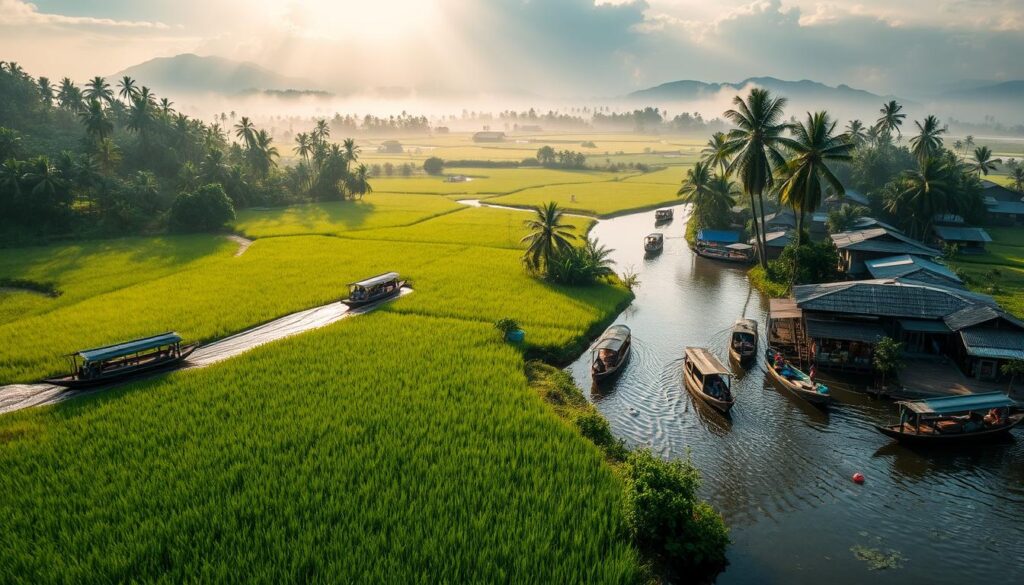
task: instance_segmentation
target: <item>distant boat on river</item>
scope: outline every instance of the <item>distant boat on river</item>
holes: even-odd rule
[[[745,367],[755,360],[757,353],[758,331],[758,322],[752,319],[740,319],[735,322],[731,333],[729,345],[729,352],[730,358]]]
[[[654,254],[662,251],[664,246],[664,235],[659,232],[655,232],[646,236],[644,240],[644,248],[647,253]]]

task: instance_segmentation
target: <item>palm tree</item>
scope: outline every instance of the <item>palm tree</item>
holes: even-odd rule
[[[81,91],[68,77],[64,77],[61,81],[58,93],[58,101],[62,109],[73,112],[77,112],[81,110],[83,106],[83,99]]]
[[[229,170],[224,161],[224,152],[218,148],[211,148],[207,153],[200,165],[200,174],[204,182],[211,183],[220,183],[225,186],[228,182]]]
[[[162,98],[159,103],[159,106],[163,115],[168,116],[174,111],[172,107],[173,103],[167,98]]]
[[[702,151],[703,159],[710,165],[719,167],[719,173],[725,175],[729,164],[728,139],[726,135],[722,132],[715,132],[709,140]]]
[[[830,118],[826,111],[808,114],[806,122],[791,127],[794,138],[784,138],[780,141],[795,155],[787,164],[787,177],[779,192],[780,203],[790,205],[797,214],[797,245],[802,245],[804,238],[804,219],[807,213],[813,213],[821,204],[823,182],[839,196],[845,195],[845,188],[827,165],[831,162],[846,162],[851,160],[854,144],[843,135],[834,135],[837,122]]]
[[[764,236],[765,228],[763,193],[774,185],[773,169],[785,165],[784,159],[778,150],[783,133],[789,126],[782,121],[786,98],[773,98],[767,90],[754,88],[745,101],[737,95],[733,101],[736,107],[724,113],[725,117],[737,127],[728,133],[727,151],[734,155],[727,169],[728,173],[738,175],[744,191],[749,195],[754,221],[755,238],[759,244],[758,248],[762,266],[767,267]],[[759,209],[754,203],[755,193],[760,203]]]
[[[901,132],[900,128],[906,115],[901,113],[902,105],[897,103],[895,100],[891,100],[878,111],[882,114],[876,122],[876,125],[882,132],[891,136],[895,132],[897,138],[901,137]]]
[[[1009,176],[1012,182],[1014,187],[1017,191],[1024,192],[1024,166],[1018,166],[1011,167]]]
[[[353,138],[347,138],[343,140],[343,147],[345,154],[346,162],[353,163],[358,160],[360,149],[356,144]]]
[[[360,164],[353,172],[348,174],[345,179],[346,191],[354,198],[361,199],[365,195],[374,192],[368,180],[369,171],[365,164]]]
[[[130,76],[124,75],[118,84],[119,90],[119,96],[128,103],[131,103],[137,96],[139,92],[138,88],[136,87],[136,83]]]
[[[964,145],[965,149],[969,151],[973,149],[975,145],[975,141],[973,135],[967,135],[964,139]]]
[[[102,76],[96,76],[86,83],[84,95],[85,99],[94,100],[108,104],[113,101],[114,95],[109,84]]]
[[[844,203],[839,209],[829,212],[826,221],[826,227],[829,233],[832,234],[849,231],[853,230],[857,225],[858,220],[865,216],[866,212],[865,208]]]
[[[269,173],[270,169],[278,164],[273,160],[279,157],[278,149],[272,145],[272,137],[264,130],[260,130],[254,134],[253,143],[249,150],[249,156],[251,164],[260,176],[264,177]]]
[[[113,129],[113,124],[107,117],[99,100],[92,98],[85,110],[79,112],[79,117],[85,127],[87,134],[94,139],[95,142],[100,142],[112,133]]]
[[[867,139],[867,135],[865,127],[862,121],[858,119],[854,119],[849,122],[846,127],[845,137],[852,143],[857,146],[862,145]]]
[[[248,117],[243,116],[238,124],[234,126],[236,133],[236,137],[240,138],[246,146],[247,148],[251,149],[255,143],[256,137],[256,133],[254,125]]]
[[[24,173],[24,163],[13,158],[9,158],[0,165],[0,191],[6,191],[16,197],[20,196],[22,181]]]
[[[963,141],[959,139],[958,139],[956,140],[955,140],[953,145],[955,150],[958,154],[962,153],[964,145]]]
[[[46,156],[40,155],[27,162],[27,168],[23,180],[34,196],[53,201],[65,185],[65,181],[57,169]]]
[[[300,132],[295,137],[296,146],[293,149],[295,153],[301,157],[304,161],[308,161],[308,158],[312,151],[312,148],[310,140],[310,136],[306,133]]]
[[[562,223],[563,213],[555,202],[550,202],[545,205],[540,205],[535,208],[535,216],[531,219],[526,221],[525,226],[531,231],[520,240],[528,245],[523,257],[524,261],[531,269],[539,271],[550,267],[556,256],[571,247],[571,240],[576,239],[570,224]]]
[[[922,238],[927,235],[935,215],[948,212],[949,200],[947,177],[948,169],[942,162],[935,159],[926,159],[920,165],[919,169],[904,172],[897,181],[897,191],[885,203],[886,210],[895,215],[906,218],[911,227],[911,236]]]
[[[735,204],[734,196],[736,192],[735,184],[722,175],[712,176],[710,171],[712,163],[708,161],[700,161],[687,172],[687,176],[677,193],[686,202],[693,205],[692,217],[697,226],[709,228],[718,227],[727,220],[729,211]]]
[[[311,134],[315,141],[321,144],[325,143],[326,139],[330,137],[330,129],[329,125],[325,119],[318,119],[315,127]]]
[[[108,175],[112,174],[121,159],[120,151],[110,138],[106,138],[96,143],[92,157],[100,168],[102,173]]]
[[[46,107],[49,108],[53,106],[54,89],[50,81],[47,77],[39,77],[37,80],[37,86],[40,92],[41,98]]]
[[[152,101],[148,100],[141,91],[132,101],[128,115],[127,128],[131,131],[142,134],[144,138],[148,135],[148,132],[152,125],[154,114]]]
[[[971,164],[971,169],[977,172],[981,175],[988,175],[990,171],[995,170],[997,164],[1002,164],[1002,159],[998,158],[992,158],[992,152],[988,146],[982,146],[975,149],[973,155],[973,161]]]
[[[943,143],[942,134],[946,133],[947,129],[940,126],[940,121],[935,115],[930,115],[925,118],[923,125],[921,122],[914,121],[920,133],[910,139],[911,150],[919,162],[936,157],[942,149]]]
[[[147,86],[142,86],[138,93],[137,98],[142,101],[150,105],[155,105],[156,101],[155,95]]]

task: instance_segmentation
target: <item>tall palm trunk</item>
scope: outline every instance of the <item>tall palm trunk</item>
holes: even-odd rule
[[[752,216],[752,224],[755,237],[755,241],[757,245],[757,252],[759,261],[763,267],[767,268],[767,265],[765,257],[764,244],[761,237],[761,231],[758,224],[758,212],[753,193],[749,193]]]
[[[766,227],[763,196],[762,191],[757,193],[760,206],[760,234],[759,247],[761,248],[760,259],[762,266],[766,271],[768,267],[766,245],[767,245],[766,238]]]

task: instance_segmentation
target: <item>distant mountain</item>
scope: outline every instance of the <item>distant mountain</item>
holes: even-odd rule
[[[1024,80],[1015,80],[998,83],[991,83],[975,87],[948,92],[942,95],[942,99],[958,101],[959,100],[989,102],[1009,102],[1024,103]]]
[[[658,86],[630,93],[626,98],[637,101],[694,101],[718,98],[722,91],[734,92],[753,85],[770,90],[774,94],[787,97],[790,101],[802,104],[811,102],[823,105],[838,103],[848,106],[860,106],[878,108],[881,103],[890,99],[898,99],[902,104],[910,101],[890,96],[882,96],[863,90],[856,89],[844,84],[834,87],[810,80],[788,81],[770,77],[752,77],[736,83],[710,83],[692,80],[684,80],[666,83]]]
[[[127,68],[108,77],[108,81],[127,75],[135,79],[139,84],[153,87],[164,93],[170,92],[203,93],[221,93],[230,94],[254,90],[314,90],[314,84],[306,80],[284,76],[252,63],[235,61],[215,56],[200,56],[193,54],[182,54],[168,58],[156,58]]]

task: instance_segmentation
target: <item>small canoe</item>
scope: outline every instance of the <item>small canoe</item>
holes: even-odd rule
[[[674,216],[674,211],[671,209],[658,209],[655,213],[655,219],[656,223],[666,222],[672,220]]]
[[[758,332],[758,325],[757,321],[750,319],[740,319],[735,322],[730,336],[729,351],[730,358],[745,367],[755,360],[757,354]]]
[[[902,442],[924,445],[936,445],[982,441],[1004,435],[1024,421],[1024,413],[1014,412],[1019,405],[1002,392],[984,393],[952,396],[900,402],[900,417],[898,422],[885,425],[874,425],[881,433]]]
[[[349,297],[341,301],[352,308],[364,306],[399,295],[406,282],[399,279],[399,274],[395,272],[389,272],[366,279],[349,285],[350,289]]]
[[[610,378],[621,372],[631,353],[631,330],[625,325],[620,324],[609,327],[602,335],[594,345],[592,350],[591,365],[592,379],[597,382]]]
[[[646,236],[644,240],[644,248],[647,253],[653,253],[662,252],[664,245],[664,235],[659,232],[655,232]]]
[[[684,384],[689,392],[723,414],[728,414],[735,403],[735,399],[731,392],[732,373],[708,349],[699,347],[687,347],[685,351],[684,372]]]
[[[796,396],[816,405],[825,405],[831,403],[833,399],[827,386],[815,382],[806,374],[784,359],[776,359],[777,352],[770,347],[766,352],[765,371],[775,383]]]

